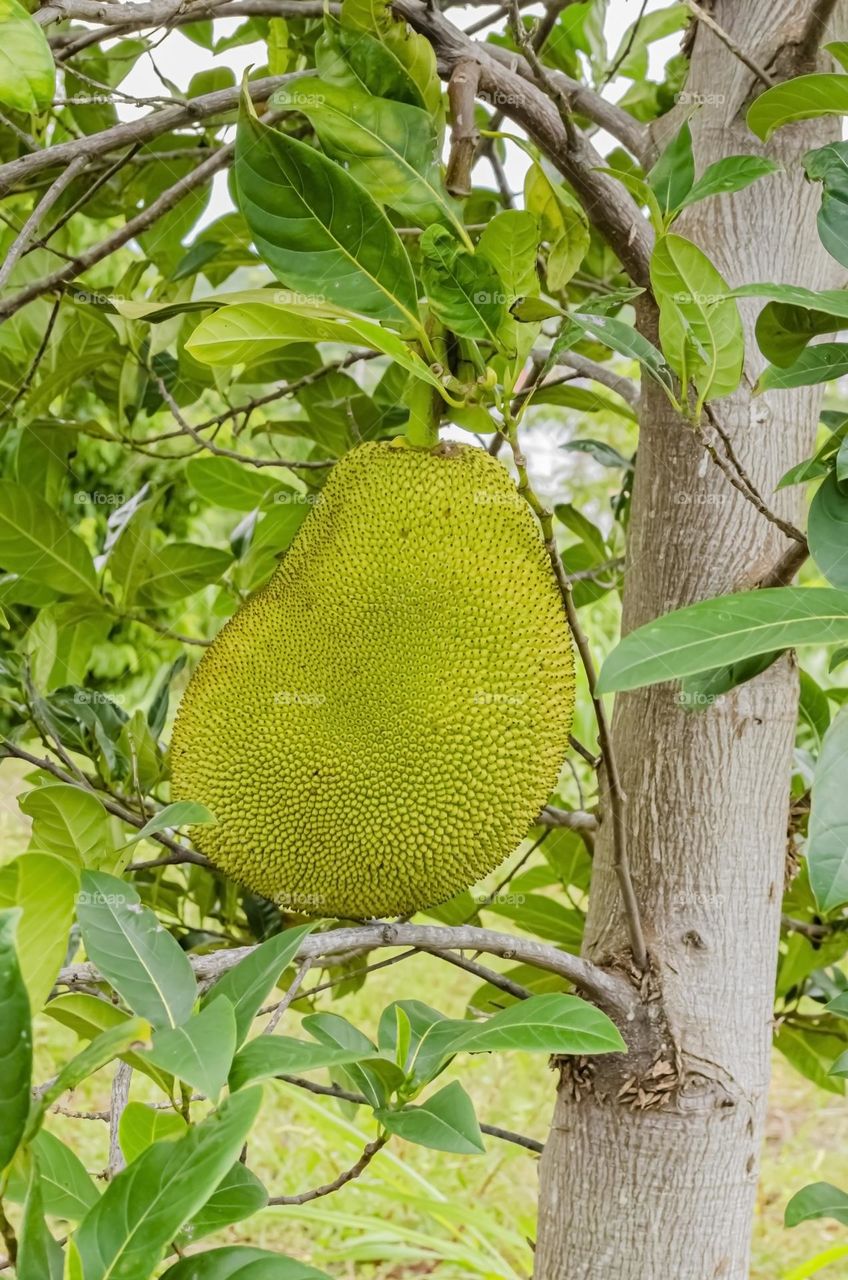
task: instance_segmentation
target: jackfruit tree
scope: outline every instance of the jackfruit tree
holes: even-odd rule
[[[839,0],[657,3],[435,4],[427,0],[57,0],[49,5],[0,0],[0,784],[5,805],[0,876],[0,1268],[24,1280],[309,1280],[343,1276],[574,1280],[703,1280],[836,1275],[848,1256],[848,1201],[836,1142],[807,1143],[802,1172],[759,1184],[771,1065],[839,1097],[848,1073],[848,721],[841,675],[848,652],[848,343],[837,340],[847,312],[848,7]]]

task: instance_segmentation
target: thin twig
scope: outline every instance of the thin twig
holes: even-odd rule
[[[277,1005],[264,1029],[263,1034],[272,1034],[285,1012],[293,1002],[303,982],[310,967],[310,961],[306,960],[299,967],[286,993]]]
[[[87,162],[84,156],[77,156],[70,164],[67,169],[58,176],[45,192],[22,227],[20,232],[8,250],[4,261],[0,267],[0,290],[5,286],[15,266],[26,250],[28,245],[35,235],[45,215],[56,203],[64,192],[76,179],[85,167]]]
[[[368,1105],[367,1100],[364,1096],[344,1089],[336,1085],[326,1086],[302,1077],[281,1074],[278,1079],[320,1097],[331,1097],[357,1105]],[[536,1153],[541,1153],[544,1144],[534,1139],[506,1129],[481,1122],[480,1127],[482,1133],[519,1146]]]
[[[66,284],[107,257],[144,231],[178,204],[188,193],[209,180],[231,160],[235,147],[235,142],[219,149],[216,153],[163,192],[142,211],[108,236],[105,240],[82,251],[71,261],[47,276],[33,282],[0,304],[0,320],[9,317],[33,300]]]
[[[121,1117],[128,1103],[133,1068],[123,1061],[119,1061],[116,1066],[113,1077],[111,1093],[109,1150],[107,1173],[108,1179],[112,1178],[125,1167],[125,1160],[120,1146],[119,1131]]]
[[[724,28],[694,0],[685,0],[687,6],[695,17],[705,26],[710,29],[732,54],[741,62],[764,84],[769,88],[778,82],[745,52]]]
[[[335,1192],[361,1175],[376,1155],[387,1144],[390,1134],[384,1133],[373,1141],[367,1144],[356,1163],[330,1182],[297,1195],[289,1196],[275,1196],[268,1198],[267,1206],[284,1205],[302,1205]]]
[[[447,951],[428,951],[427,953],[469,973],[478,978],[482,981],[494,986],[519,1000],[528,999],[531,993],[528,989],[513,981],[504,975],[491,970],[459,954]]]
[[[776,563],[762,576],[755,586],[759,588],[779,587],[788,585],[809,556],[809,548],[806,539],[802,542],[793,541]]]

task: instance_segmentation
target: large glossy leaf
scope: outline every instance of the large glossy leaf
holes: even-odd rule
[[[807,861],[810,883],[820,911],[829,911],[848,901],[848,794],[845,783],[845,763],[848,756],[848,709],[843,709],[832,723],[825,736],[815,770],[812,788],[812,801],[807,840]]]
[[[30,1091],[32,1075],[32,1038],[29,1002],[16,951],[15,936],[19,913],[16,909],[0,911],[0,1019],[0,1174],[13,1157],[24,1132],[30,1105]]]
[[[232,555],[227,551],[212,547],[186,542],[171,542],[156,551],[147,567],[143,583],[137,594],[139,602],[154,607],[184,599],[205,587],[218,581],[232,564]]]
[[[505,317],[507,297],[505,287],[492,263],[481,256],[470,252],[443,226],[431,226],[421,238],[422,274],[431,308],[444,325],[460,336],[497,343],[498,332]]]
[[[406,67],[393,54],[390,47],[365,30],[348,26],[338,22],[328,11],[325,15],[324,32],[315,45],[316,67],[323,80],[345,88],[362,91],[380,97],[422,108],[427,106],[422,91]],[[436,93],[433,104],[438,108],[440,104]],[[433,78],[438,86],[438,76]]]
[[[819,236],[826,250],[843,266],[848,265],[848,145],[844,142],[834,142],[805,154],[803,163],[808,179],[823,183],[822,201],[817,220]]]
[[[68,596],[92,593],[96,588],[96,579],[91,557],[85,545],[48,503],[29,490],[10,481],[0,481],[0,567]]]
[[[461,1023],[451,1040],[452,1052],[470,1052],[518,1049],[560,1054],[594,1054],[612,1052],[626,1052],[626,1046],[617,1028],[605,1014],[577,996],[557,993],[549,993],[531,997],[512,1005],[484,1021]]]
[[[462,237],[467,238],[457,205],[445,192],[437,153],[438,143],[437,128],[430,113],[416,106],[376,96],[351,87],[341,87],[314,77],[303,78],[275,95],[275,105],[290,106],[309,118],[325,151],[344,166],[376,200],[424,225],[434,221],[450,221]]]
[[[251,511],[273,500],[276,494],[290,492],[271,472],[269,468],[256,469],[228,458],[217,456],[190,458],[186,465],[186,477],[193,489],[205,500],[227,509],[246,512]]]
[[[730,194],[743,189],[762,177],[778,171],[780,166],[769,159],[752,155],[734,155],[725,157],[708,166],[700,178],[696,180],[678,206],[681,209],[708,197],[721,194]]]
[[[18,1280],[62,1280],[64,1257],[60,1246],[48,1228],[45,1215],[43,1186],[37,1153],[30,1150],[27,1154],[28,1178],[21,1221],[17,1233],[17,1253],[15,1271]]]
[[[69,931],[73,920],[78,880],[76,872],[63,860],[50,854],[28,853],[7,864],[0,873],[0,906],[13,906],[19,908],[22,914],[18,923],[16,939],[19,965],[28,994],[31,1010],[38,1012],[49,995],[67,952]],[[7,888],[11,890],[7,899]]]
[[[848,641],[848,592],[824,588],[800,588],[786,587],[739,593],[708,600],[665,615],[625,636],[605,661],[599,680],[599,690],[606,693],[664,682],[781,649],[809,644],[826,645]]]
[[[232,1004],[227,999],[219,999],[190,1018],[183,1025],[158,1031],[146,1056],[152,1063],[210,1097],[216,1099],[227,1080],[236,1047],[236,1022]]]
[[[76,865],[96,866],[111,848],[109,817],[98,796],[82,787],[63,783],[50,783],[23,793],[18,802],[21,809],[33,821],[31,849],[57,855]]]
[[[84,872],[82,877],[78,917],[87,954],[133,1011],[148,1019],[156,1027],[173,1027],[187,1021],[197,996],[196,983],[188,958],[174,938],[160,924],[155,914],[142,905],[133,885],[103,873]]]
[[[806,1186],[792,1197],[785,1210],[785,1225],[790,1228],[810,1219],[827,1218],[835,1219],[844,1226],[848,1226],[848,1194],[827,1182],[818,1182]]]
[[[37,1155],[41,1179],[44,1213],[71,1221],[79,1221],[99,1198],[99,1192],[78,1156],[52,1133],[42,1129],[29,1147]],[[16,1160],[10,1179],[7,1194],[10,1200],[22,1202],[26,1193],[26,1179],[18,1173]]]
[[[485,1151],[482,1137],[471,1100],[458,1081],[454,1081],[418,1106],[407,1106],[400,1110],[377,1109],[374,1115],[389,1133],[419,1145],[438,1150],[466,1154],[479,1154]]]
[[[829,472],[816,492],[810,506],[807,532],[811,556],[822,573],[833,586],[848,589],[848,495],[833,472]]]
[[[230,1089],[235,1090],[255,1081],[284,1074],[299,1074],[321,1068],[352,1064],[376,1055],[372,1045],[366,1052],[284,1036],[264,1035],[252,1040],[242,1048],[236,1056],[230,1076]]]
[[[341,313],[338,308],[318,304],[310,305],[291,302],[252,302],[222,308],[200,323],[185,346],[197,360],[210,365],[228,365],[264,359],[287,344],[306,341],[350,343],[383,352],[409,372],[439,389],[443,386],[422,359],[414,354],[397,334],[361,317]]]
[[[296,955],[302,941],[315,927],[314,922],[289,929],[268,939],[251,950],[234,966],[215,982],[204,998],[204,1008],[221,998],[226,999],[234,1009],[237,1029],[237,1044],[241,1045],[248,1035],[254,1018],[276,985],[284,971]]]
[[[236,153],[236,174],[240,204],[261,256],[284,284],[309,296],[382,320],[391,320],[412,331],[419,328],[415,282],[407,253],[381,208],[355,179],[317,150],[261,123],[246,99],[240,114]]]
[[[156,1142],[185,1136],[188,1128],[185,1120],[178,1112],[169,1110],[155,1110],[142,1102],[130,1101],[121,1114],[119,1125],[119,1140],[121,1149],[127,1164],[138,1158],[145,1150]]]
[[[81,1280],[147,1280],[166,1247],[189,1218],[199,1211],[236,1159],[259,1111],[262,1090],[255,1088],[226,1099],[219,1108],[180,1139],[156,1143],[113,1179],[100,1200],[83,1220],[73,1241],[81,1259]]]
[[[651,261],[651,278],[660,308],[660,337],[664,355],[683,383],[693,382],[701,399],[724,396],[735,390],[741,377],[744,343],[741,321],[736,303],[728,294],[728,287],[720,274],[701,250],[690,241],[670,232],[657,241]]]
[[[236,1161],[225,1175],[203,1207],[187,1222],[181,1233],[181,1240],[187,1244],[231,1224],[252,1216],[267,1205],[268,1194],[260,1179],[240,1161]]]
[[[646,373],[667,392],[671,393],[674,389],[674,378],[672,370],[660,351],[630,324],[611,316],[576,313],[569,316],[570,321],[577,331],[599,341],[615,352],[628,358],[637,360]],[[555,342],[552,349],[551,357],[573,344],[573,340],[563,344]]]
[[[195,1254],[178,1262],[163,1274],[162,1280],[330,1280],[327,1275],[299,1261],[252,1246],[226,1246],[221,1248]]]
[[[49,107],[53,98],[55,83],[55,69],[53,56],[43,31],[18,0],[0,0],[0,102],[18,112],[31,113],[42,111]]]
[[[677,134],[665,148],[647,175],[647,180],[656,197],[663,215],[679,207],[684,203],[694,181],[695,171],[691,131],[688,121],[684,121]]]
[[[119,1025],[127,1025],[131,1020],[130,1015],[116,1006],[88,993],[72,992],[49,1001],[43,1010],[46,1014],[71,1030],[83,1040],[92,1040],[103,1031]],[[172,1077],[154,1067],[139,1053],[129,1051],[120,1053],[121,1059],[138,1071],[150,1077],[165,1094],[170,1092],[173,1084]]]
[[[761,139],[766,140],[777,129],[795,121],[827,115],[840,115],[848,113],[848,76],[832,74],[810,74],[790,79],[769,88],[754,101],[748,110],[747,117],[748,126]]]
[[[785,367],[768,366],[759,377],[755,390],[759,392],[767,390],[777,390],[817,384],[837,379],[848,373],[848,343],[817,343],[805,348],[793,363]]]
[[[394,14],[388,0],[344,0],[342,8],[342,23],[357,35],[361,32],[376,36],[395,62],[412,81],[421,97],[424,107],[437,117],[442,113],[441,88],[433,45],[426,37],[413,31],[405,21]]]

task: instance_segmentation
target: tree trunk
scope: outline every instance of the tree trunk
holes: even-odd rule
[[[535,1276],[541,1280],[741,1280],[748,1276],[749,1242],[769,1077],[774,981],[786,845],[791,756],[796,722],[797,678],[792,657],[784,657],[759,677],[697,713],[682,709],[674,686],[662,685],[616,698],[614,740],[625,793],[628,848],[654,970],[649,986],[667,1028],[659,1040],[654,1073],[622,1058],[600,1058],[562,1074],[550,1136],[540,1166],[540,1208]],[[670,610],[754,584],[788,546],[786,537],[737,492],[649,381],[644,390],[628,552],[623,628],[626,632]],[[829,120],[780,130],[766,152],[788,168],[733,196],[716,197],[688,209],[675,228],[704,248],[731,284],[773,280],[818,288],[838,286],[841,272],[819,245],[814,221],[821,191],[802,177],[797,160],[806,151],[839,135]],[[746,333],[746,371],[740,392],[713,405],[743,464],[771,508],[795,523],[800,517],[798,488],[774,492],[780,476],[812,450],[819,398],[814,389],[751,397],[750,389],[762,364],[752,326],[762,302],[747,299],[741,306]],[[761,150],[744,123],[745,107],[763,85],[709,29],[698,25],[689,80],[674,118],[692,114],[697,171],[723,156]],[[810,0],[719,0],[710,11],[739,47],[778,76],[802,21]],[[597,846],[584,954],[602,964],[626,964],[627,940],[606,823]]]

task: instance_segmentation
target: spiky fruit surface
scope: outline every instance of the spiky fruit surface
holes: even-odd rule
[[[574,699],[573,655],[562,603],[536,523],[503,466],[480,449],[453,445],[427,452],[374,443],[361,445],[339,462],[272,580],[236,612],[204,655],[182,699],[172,739],[173,795],[205,803],[219,821],[194,832],[200,850],[235,879],[289,908],[309,914],[360,918],[402,913],[444,901],[495,868],[520,842],[553,789],[566,753]]]

